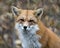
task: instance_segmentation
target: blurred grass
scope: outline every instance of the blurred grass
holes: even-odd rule
[[[10,35],[12,34],[12,32],[15,32],[13,30],[14,29],[14,21],[11,13],[11,7],[13,5],[19,8],[22,8],[22,9],[27,9],[27,7],[28,7],[29,9],[36,9],[41,7],[44,8],[44,12],[43,15],[41,19],[42,21],[46,26],[47,27],[53,31],[58,35],[60,36],[60,0],[29,0],[29,2],[30,4],[29,4],[29,7],[27,6],[27,4],[28,3],[27,0],[0,0],[0,33],[1,35],[0,36],[3,37],[5,33],[9,35],[10,38],[12,38],[12,36],[10,37]],[[3,38],[0,39],[0,41],[2,42],[1,39],[3,40]],[[11,45],[11,43],[9,43],[9,45]],[[3,46],[4,46],[4,43],[3,43]],[[12,46],[11,48],[13,48]],[[7,16],[7,19],[6,19]],[[8,13],[8,14],[7,14]],[[9,35],[10,34],[10,35]],[[5,40],[4,40],[5,41]],[[12,40],[13,41],[13,40]],[[8,42],[9,42],[9,41]],[[8,44],[8,43],[7,43]],[[20,45],[19,46],[20,46]],[[4,47],[3,47],[4,48]],[[7,47],[8,48],[8,47]]]

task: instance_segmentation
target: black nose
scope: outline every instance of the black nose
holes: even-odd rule
[[[24,26],[25,31],[27,28],[27,26]]]

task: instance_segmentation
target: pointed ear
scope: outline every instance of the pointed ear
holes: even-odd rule
[[[11,5],[13,15],[15,16],[19,16],[20,12],[20,9],[16,8],[18,7],[12,6]]]
[[[40,20],[43,14],[43,8],[40,8],[36,10],[35,13],[36,17],[40,18]]]

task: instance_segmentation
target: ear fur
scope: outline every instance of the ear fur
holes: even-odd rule
[[[11,6],[13,15],[16,16],[18,16],[20,12],[20,11],[21,10],[16,7],[15,6]]]
[[[43,14],[43,8],[40,8],[36,10],[35,13],[36,17],[40,18],[40,20]]]

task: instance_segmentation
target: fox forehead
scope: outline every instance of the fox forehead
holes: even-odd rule
[[[18,17],[17,16],[17,20],[21,19],[19,18],[29,20],[31,19],[36,20],[36,18],[34,14],[35,10],[20,10],[20,13]]]
[[[21,10],[21,14],[26,15],[26,16],[31,15],[31,17],[34,13],[34,10]]]

